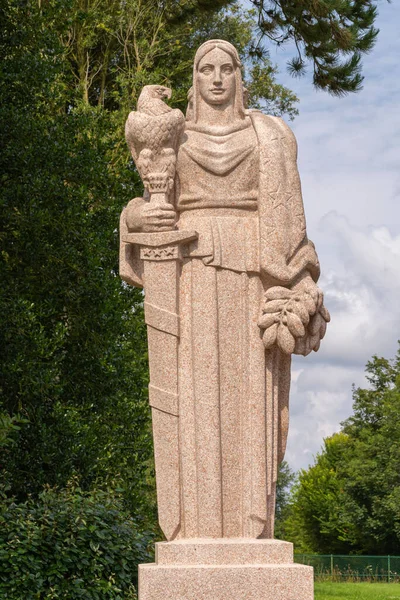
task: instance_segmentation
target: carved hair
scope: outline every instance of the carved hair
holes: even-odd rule
[[[199,47],[194,58],[193,81],[193,87],[190,91],[190,99],[187,114],[187,120],[193,120],[197,123],[198,115],[198,103],[200,99],[197,80],[198,69],[201,59],[208,53],[217,48],[221,49],[232,58],[234,69],[235,67],[235,86],[234,113],[237,118],[243,119],[245,115],[243,96],[243,86],[241,72],[241,62],[237,51],[233,45],[224,40],[216,39],[212,40],[208,40]]]

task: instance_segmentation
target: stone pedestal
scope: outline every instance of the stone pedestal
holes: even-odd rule
[[[139,600],[313,600],[313,568],[293,563],[293,547],[291,543],[275,540],[243,539],[226,539],[190,539],[156,544],[156,563],[139,565]]]

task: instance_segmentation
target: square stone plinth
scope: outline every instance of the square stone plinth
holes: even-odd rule
[[[233,539],[207,540],[190,540],[156,544],[156,564],[139,565],[139,600],[313,600],[313,568],[303,565],[293,564],[293,555],[292,544],[275,540]]]

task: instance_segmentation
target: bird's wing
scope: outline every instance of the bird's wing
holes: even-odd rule
[[[151,122],[152,118],[143,113],[132,111],[129,115],[125,125],[125,136],[133,158],[136,164],[141,149],[147,141],[151,131]]]
[[[139,111],[134,111],[129,114],[125,129],[127,142],[136,165],[138,166],[138,162],[140,153],[144,148],[151,150],[155,156],[160,152],[163,147],[174,147],[176,144],[177,136],[180,134],[184,124],[184,117],[180,110],[174,109],[162,115],[156,116],[152,116]]]
[[[139,112],[131,112],[126,123],[126,138],[135,160],[134,151],[137,157],[142,147],[147,147],[154,149],[166,145],[170,145],[175,133],[174,129],[183,127],[184,119],[183,114],[176,109],[165,114],[158,116],[151,116],[147,114]]]
[[[164,114],[170,113],[173,109],[166,104],[163,100],[156,98],[152,98],[147,101],[144,108],[144,112],[150,115],[155,116],[166,115]]]

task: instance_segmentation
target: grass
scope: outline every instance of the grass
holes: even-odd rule
[[[347,583],[315,582],[315,600],[400,600],[400,584],[394,583]]]

